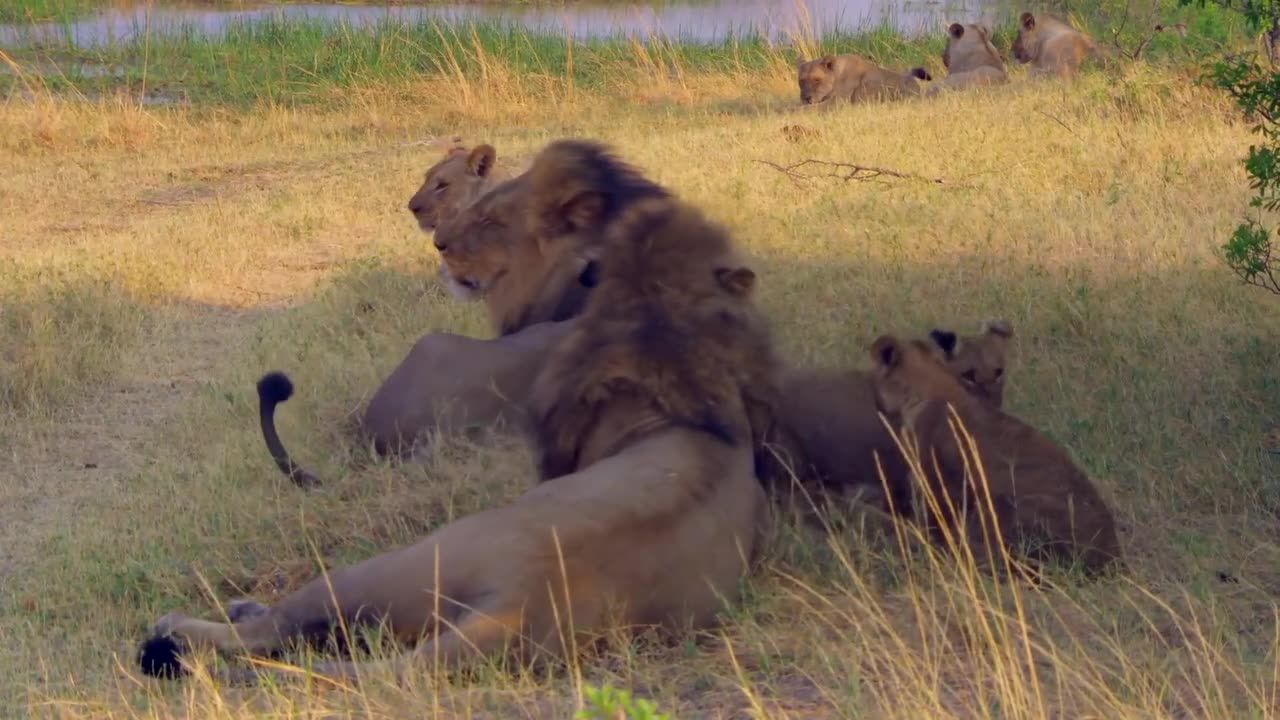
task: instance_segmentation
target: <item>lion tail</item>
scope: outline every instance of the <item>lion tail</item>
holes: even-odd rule
[[[928,70],[921,66],[912,67],[908,72],[909,75],[920,80],[928,81],[932,81],[932,77]]]
[[[260,408],[260,421],[264,440],[273,459],[282,472],[301,488],[308,489],[318,487],[321,483],[318,478],[294,463],[282,443],[275,426],[274,413],[277,405],[288,400],[292,396],[294,388],[290,379],[283,372],[273,371],[262,376],[257,383]]]

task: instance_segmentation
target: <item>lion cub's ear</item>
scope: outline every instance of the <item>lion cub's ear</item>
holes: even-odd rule
[[[715,273],[718,282],[725,291],[736,297],[747,297],[755,287],[756,275],[751,269],[744,267],[738,268],[718,268]]]
[[[468,156],[467,164],[471,172],[477,176],[483,178],[489,175],[493,168],[496,158],[496,151],[494,147],[488,144],[481,144],[474,148]]]
[[[1024,12],[1020,17],[1020,23],[1023,28],[1027,30],[1032,30],[1035,28],[1036,24],[1035,18],[1033,14],[1029,12]]]
[[[948,32],[951,37],[955,39],[959,39],[964,35],[965,31],[964,26],[958,23],[952,23],[948,28]]]
[[[878,367],[885,369],[894,368],[901,364],[903,357],[903,352],[900,341],[892,335],[882,335],[873,342],[870,349],[873,361]]]
[[[1013,337],[1014,331],[1010,321],[1003,319],[991,320],[984,323],[981,331],[985,333],[998,335],[1007,339]]]
[[[822,63],[825,68],[829,71],[834,71],[834,67],[836,63],[836,57],[833,55],[825,55],[822,59]]]
[[[958,338],[955,332],[939,329],[933,329],[929,334],[930,339],[943,351],[947,358],[951,357],[956,349]]]

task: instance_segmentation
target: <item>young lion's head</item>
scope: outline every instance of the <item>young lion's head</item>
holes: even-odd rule
[[[960,336],[946,330],[934,329],[930,334],[930,338],[944,353],[947,366],[971,394],[984,400],[996,408],[1002,408],[1005,377],[1013,334],[1012,324],[1007,320],[992,320],[984,323],[977,334]]]
[[[966,72],[980,67],[987,66],[1005,70],[1004,62],[992,43],[990,31],[982,25],[953,23],[948,27],[946,44],[942,57],[944,66],[952,73]]]
[[[820,103],[829,100],[834,91],[839,74],[840,64],[840,58],[834,55],[827,55],[810,61],[800,61],[797,66],[798,74],[798,83],[802,103],[807,105]]]
[[[967,401],[967,391],[961,382],[945,364],[947,348],[939,346],[935,340],[901,340],[892,335],[882,335],[871,346],[877,410],[889,417],[899,419],[906,424],[911,424],[915,415],[924,404],[933,400],[947,400],[960,407]]]
[[[427,170],[423,183],[409,201],[407,206],[424,232],[430,232],[436,229],[441,222],[453,216],[480,196],[488,187],[493,177],[493,169],[496,158],[496,151],[491,145],[481,144],[470,150],[460,146],[450,148],[442,159]]]

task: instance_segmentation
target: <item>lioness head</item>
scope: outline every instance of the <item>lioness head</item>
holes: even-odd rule
[[[1040,43],[1038,22],[1034,14],[1024,11],[1019,18],[1017,33],[1011,47],[1012,55],[1021,63],[1028,63],[1033,61],[1038,57]]]
[[[833,55],[826,55],[820,58],[808,61],[799,61],[798,66],[798,81],[801,99],[803,104],[814,104],[823,102],[829,99],[835,89],[838,73],[838,58]]]
[[[490,145],[482,144],[468,151],[465,147],[452,147],[441,160],[427,170],[423,183],[409,201],[407,207],[416,219],[420,228],[426,232],[434,231],[439,224],[476,199],[487,187],[496,158],[496,150]]]
[[[611,226],[601,250],[598,283],[572,333],[555,349],[536,385],[530,405],[543,479],[557,477],[592,463],[617,446],[619,433],[634,440],[648,431],[671,425],[704,431],[726,443],[757,448],[771,420],[778,364],[765,320],[752,301],[756,275],[736,257],[727,230],[705,218],[698,210],[673,199],[650,199],[636,205]]]
[[[1006,368],[1013,331],[1012,324],[1006,320],[993,320],[984,323],[978,334],[961,336],[945,330],[935,329],[930,332],[930,338],[944,353],[947,366],[971,394],[986,401],[996,408],[1002,408]]]
[[[991,41],[990,32],[986,27],[976,24],[967,24],[953,23],[948,27],[946,44],[942,57],[943,63],[950,73],[965,72],[983,66],[989,66],[1005,70],[1004,63]]]
[[[467,299],[485,299],[496,332],[507,335],[537,322],[568,319],[579,312],[592,282],[586,271],[603,232],[619,213],[641,198],[667,198],[669,193],[611,154],[604,145],[584,140],[559,140],[542,149],[525,174],[501,184],[436,228],[435,240],[442,257],[441,275],[455,295]]]
[[[945,399],[959,406],[964,403],[968,394],[965,388],[945,364],[945,352],[933,342],[922,340],[901,340],[891,335],[882,335],[871,345],[877,409],[887,416],[899,418],[908,425],[922,405],[930,400]]]

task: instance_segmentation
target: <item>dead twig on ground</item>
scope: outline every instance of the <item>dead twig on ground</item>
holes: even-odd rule
[[[754,162],[769,166],[782,173],[795,183],[801,186],[814,179],[831,178],[847,182],[852,181],[869,181],[887,184],[882,178],[892,178],[921,181],[936,184],[947,184],[943,177],[933,177],[881,167],[845,162],[808,159],[785,165],[766,160],[755,159]],[[826,169],[827,173],[809,174],[799,171],[806,167],[814,167]]]

